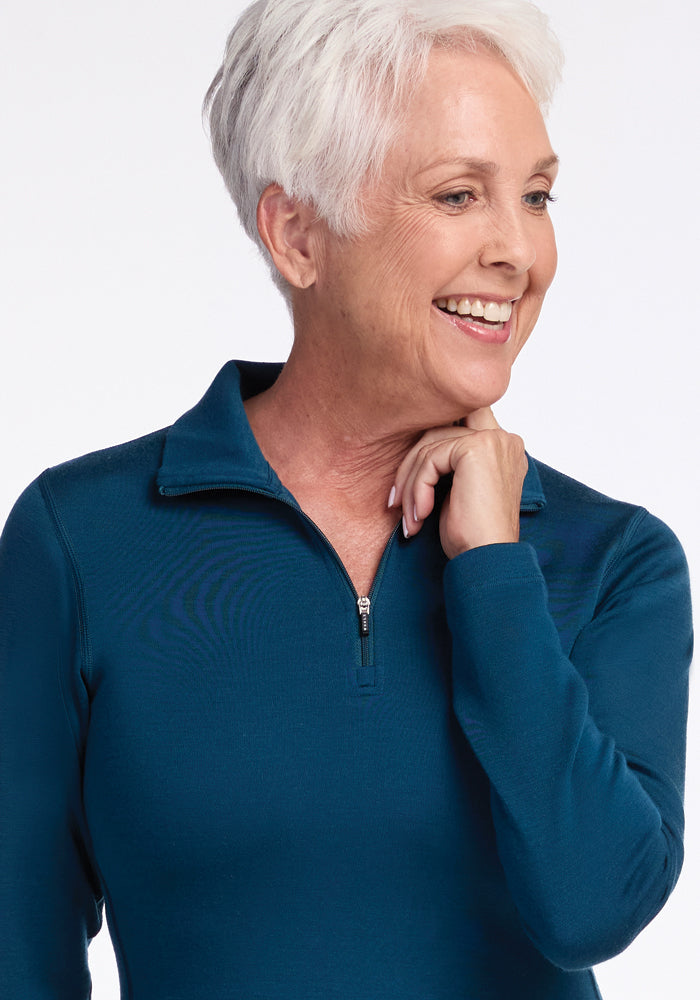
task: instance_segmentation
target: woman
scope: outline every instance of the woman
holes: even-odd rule
[[[248,232],[259,241],[290,304],[296,338],[286,366],[227,364],[202,401],[168,430],[49,470],[19,500],[3,536],[2,727],[2,996],[88,997],[86,940],[97,931],[104,898],[125,998],[188,998],[582,998],[598,996],[590,966],[623,949],[664,904],[681,865],[683,756],[690,627],[685,560],[672,533],[644,510],[607,499],[526,457],[521,439],[498,428],[489,407],[505,393],[513,362],[531,332],[555,270],[556,252],[547,208],[558,164],[541,115],[556,75],[558,53],[539,14],[521,1],[418,3],[268,0],[250,7],[235,29],[207,100],[215,154]]]

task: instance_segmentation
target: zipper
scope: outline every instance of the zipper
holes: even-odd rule
[[[214,490],[228,490],[251,493],[273,499],[285,504],[297,512],[313,529],[325,543],[354,597],[359,618],[359,634],[361,642],[361,666],[366,667],[371,666],[370,629],[370,614],[376,588],[381,578],[388,555],[399,528],[398,523],[387,541],[368,596],[359,595],[343,563],[334,547],[324,533],[295,501],[260,488],[241,485],[234,485],[230,484],[211,484],[189,487],[177,487],[159,486],[159,493],[163,496],[179,496]]]
[[[369,597],[365,596],[360,596],[357,600],[358,611],[360,620],[360,636],[362,637],[369,636],[369,616],[371,609],[371,602]]]
[[[359,631],[361,642],[361,663],[362,667],[366,667],[370,665],[371,656],[370,653],[370,638],[369,617],[371,609],[371,599],[367,596],[361,596],[357,599],[357,603],[359,618]]]

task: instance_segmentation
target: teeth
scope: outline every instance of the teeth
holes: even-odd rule
[[[487,301],[483,302],[479,299],[471,300],[465,297],[458,299],[452,297],[436,299],[436,305],[441,309],[464,316],[470,315],[475,318],[482,318],[488,322],[499,323],[506,323],[512,315],[512,303],[508,301],[504,302]]]

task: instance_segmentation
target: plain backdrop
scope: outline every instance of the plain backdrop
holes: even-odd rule
[[[0,324],[2,351],[0,406],[0,525],[22,488],[48,465],[166,426],[198,400],[221,365],[230,357],[284,359],[291,343],[287,313],[255,251],[239,230],[235,213],[212,162],[200,120],[200,100],[220,61],[226,35],[244,4],[232,0],[123,0],[104,4],[88,0],[4,0],[0,17]],[[524,436],[529,452],[610,495],[642,503],[669,523],[684,543],[697,585],[700,557],[698,524],[697,369],[698,166],[699,14],[686,0],[543,0],[566,51],[565,79],[550,119],[551,139],[563,162],[554,211],[561,265],[537,329],[517,364],[510,392],[496,410],[502,424]],[[697,921],[700,876],[699,723],[691,704],[687,805],[687,860],[680,884],[663,912],[625,953],[597,970],[605,1000],[696,999],[700,974]],[[95,1000],[117,1000],[118,985],[106,930],[91,948]]]

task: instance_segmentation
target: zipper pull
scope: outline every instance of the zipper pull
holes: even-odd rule
[[[357,601],[360,623],[360,636],[363,637],[369,636],[369,617],[371,606],[370,597],[360,596]]]

